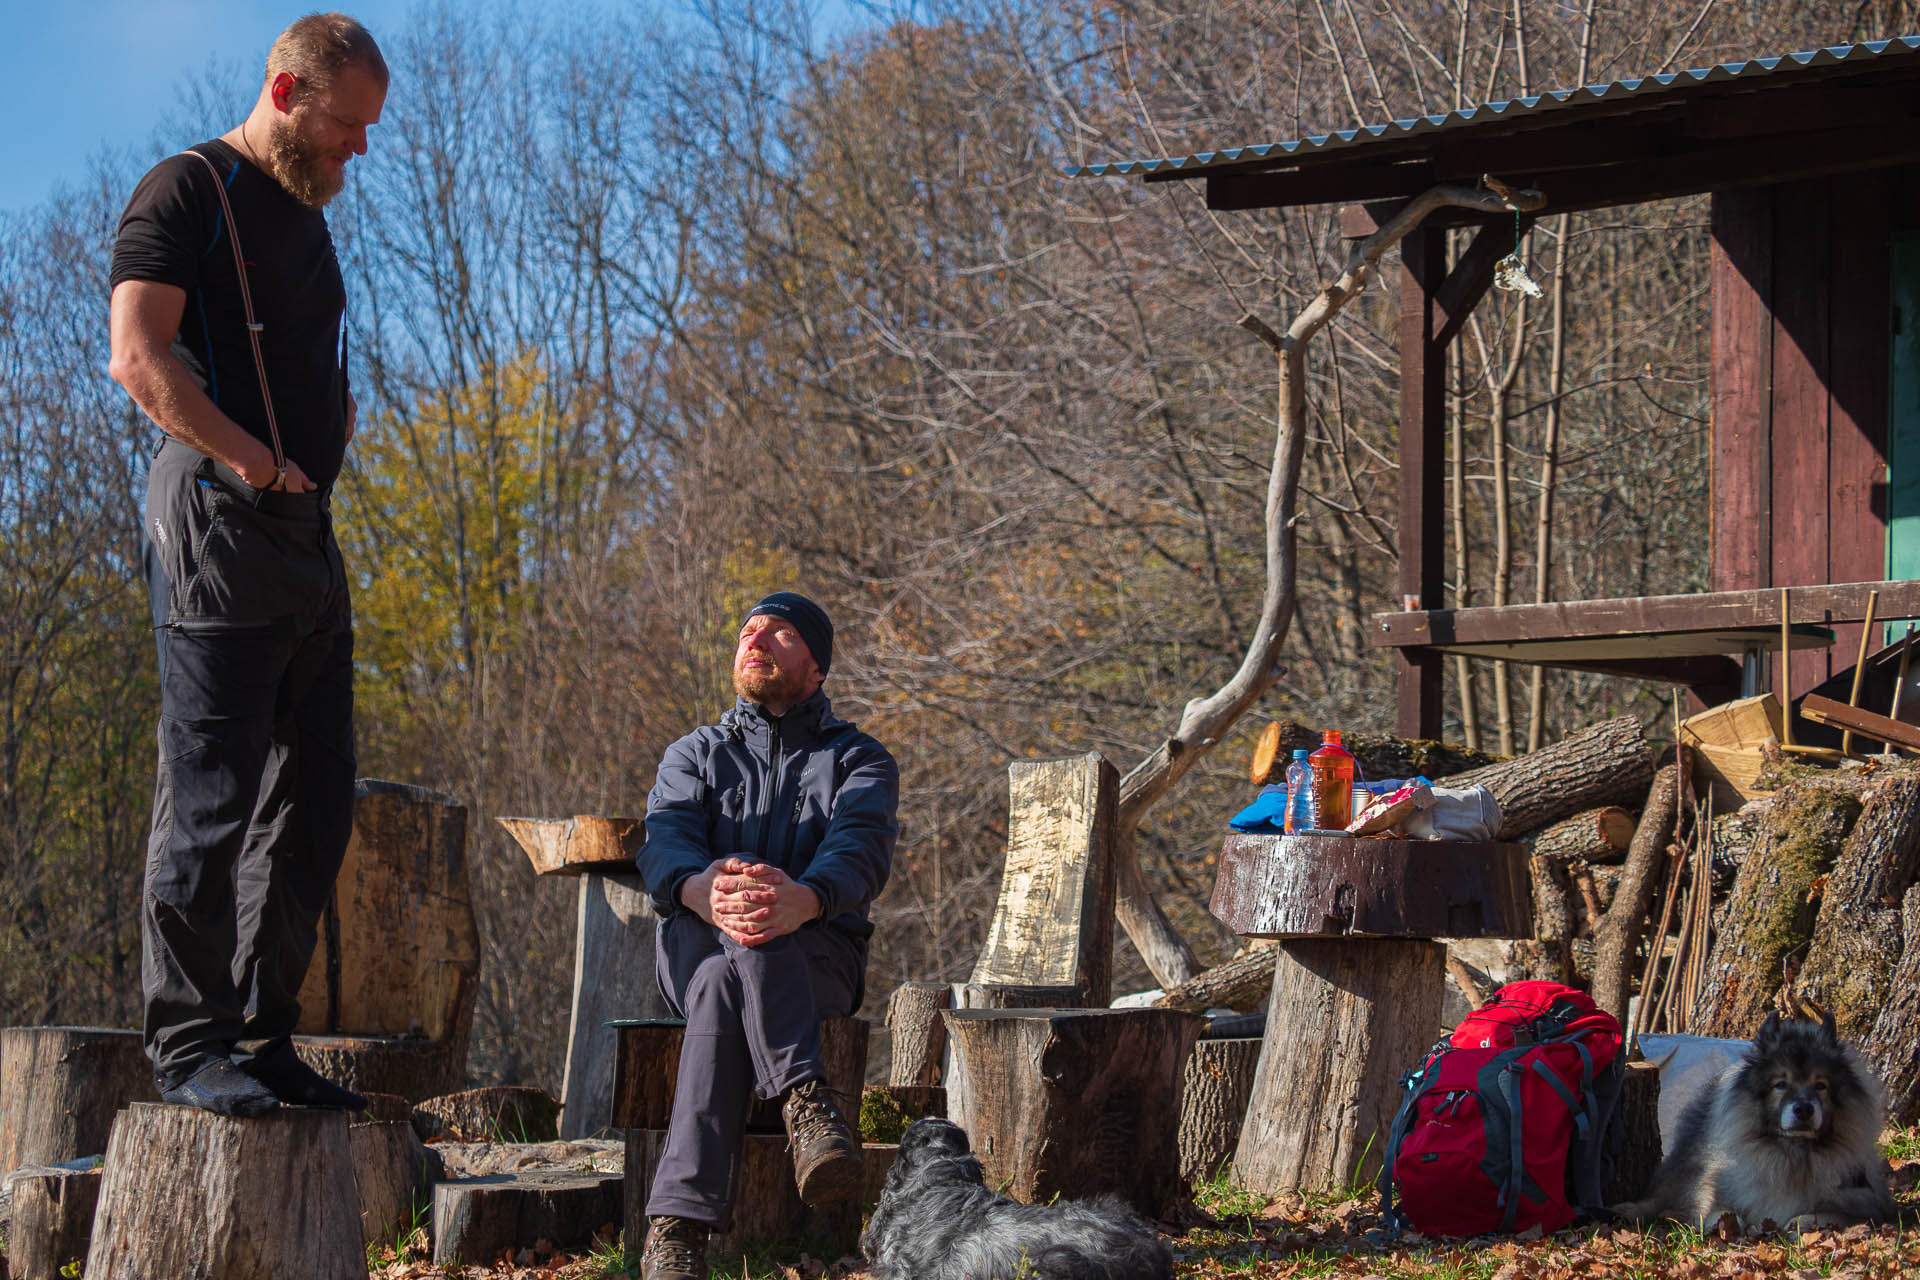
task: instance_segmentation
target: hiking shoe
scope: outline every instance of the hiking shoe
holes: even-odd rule
[[[640,1261],[642,1280],[708,1280],[709,1272],[706,1261],[709,1228],[706,1224],[679,1217],[661,1216],[649,1219],[649,1228]]]
[[[824,1080],[814,1079],[793,1086],[783,1106],[783,1116],[794,1163],[796,1181],[802,1201],[810,1206],[848,1199],[858,1193],[864,1181],[864,1166],[859,1146]]]
[[[171,1104],[195,1107],[231,1117],[255,1117],[275,1109],[281,1101],[268,1087],[241,1071],[225,1055],[213,1055],[203,1060],[202,1064],[182,1079],[171,1085],[159,1085],[161,1100]]]
[[[283,1041],[266,1051],[237,1062],[237,1069],[268,1089],[283,1103],[296,1106],[353,1111],[365,1110],[369,1104],[366,1097],[328,1080],[302,1061],[289,1042]]]

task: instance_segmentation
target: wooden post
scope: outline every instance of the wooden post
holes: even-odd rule
[[[1637,1061],[1626,1064],[1621,1100],[1622,1147],[1615,1165],[1614,1175],[1603,1193],[1603,1203],[1610,1205],[1645,1197],[1651,1189],[1653,1176],[1662,1155],[1662,1140],[1658,1118],[1660,1087],[1658,1068],[1650,1062]]]
[[[35,1164],[14,1172],[8,1179],[12,1201],[6,1227],[8,1250],[2,1266],[16,1280],[58,1280],[65,1269],[86,1259],[102,1176],[99,1166],[84,1170]]]
[[[1401,386],[1400,390],[1399,583],[1402,610],[1444,608],[1444,407],[1445,343],[1437,337],[1444,320],[1434,299],[1446,271],[1444,231],[1423,225],[1400,241],[1403,266],[1400,321]],[[1439,739],[1442,708],[1442,657],[1431,649],[1397,650],[1397,734],[1403,738]]]
[[[116,1111],[132,1101],[159,1101],[139,1032],[99,1028],[58,1026],[54,1027],[9,1027],[0,1032],[0,1175],[29,1164],[55,1164],[104,1153]]]
[[[345,1112],[287,1107],[257,1118],[235,1119],[188,1107],[135,1103],[120,1114],[112,1131],[85,1275],[96,1277],[164,1277],[174,1280],[366,1280],[367,1270]]]
[[[347,1136],[360,1212],[362,1244],[390,1243],[412,1223],[415,1205],[430,1193],[427,1151],[409,1120],[351,1123]]]
[[[939,1084],[946,1050],[945,1022],[939,1017],[940,1011],[952,1005],[951,987],[946,983],[908,982],[897,987],[889,999],[886,1022],[891,1034],[890,1084],[901,1086]]]
[[[1085,1004],[1102,1008],[1110,1000],[1115,888],[1112,847],[1119,784],[1117,772],[1105,758],[1096,753],[1070,759],[1011,763],[1008,849],[993,921],[971,979],[976,984],[1009,983],[1080,987]]]

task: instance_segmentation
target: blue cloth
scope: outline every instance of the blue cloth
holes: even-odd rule
[[[1283,834],[1284,830],[1287,789],[1279,785],[1270,785],[1263,788],[1256,800],[1236,814],[1230,820],[1230,828],[1244,833]]]

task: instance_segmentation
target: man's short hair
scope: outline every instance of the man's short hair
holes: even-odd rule
[[[317,91],[329,87],[343,68],[356,65],[377,81],[384,91],[389,85],[389,71],[376,41],[361,23],[342,12],[306,14],[289,25],[274,42],[266,61],[266,77],[269,82],[282,71],[291,73],[304,88]]]

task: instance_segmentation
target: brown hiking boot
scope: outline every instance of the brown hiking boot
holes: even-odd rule
[[[640,1261],[642,1280],[708,1280],[709,1270],[705,1260],[710,1228],[705,1224],[678,1217],[662,1216],[649,1219],[649,1228]]]
[[[814,1079],[793,1086],[783,1106],[783,1116],[794,1163],[796,1180],[802,1201],[810,1206],[848,1199],[858,1193],[864,1181],[864,1167],[858,1144],[824,1080]]]

